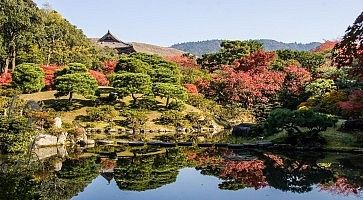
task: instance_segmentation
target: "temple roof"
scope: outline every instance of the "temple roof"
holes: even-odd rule
[[[114,49],[121,48],[125,48],[132,47],[132,44],[129,44],[124,42],[120,40],[116,37],[108,30],[108,31],[103,37],[99,38],[91,38],[92,41],[103,47],[116,48]]]

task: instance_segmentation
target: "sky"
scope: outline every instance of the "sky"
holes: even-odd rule
[[[297,42],[306,43],[316,41],[322,42],[323,40],[336,39],[344,35],[346,28],[353,23],[356,18],[363,10],[363,0],[34,0],[40,7],[47,1],[53,9],[59,12],[72,23],[83,30],[88,37],[102,37],[109,30],[120,39],[126,42],[143,42],[165,46],[169,46],[176,43],[214,39],[272,39],[284,42]]]

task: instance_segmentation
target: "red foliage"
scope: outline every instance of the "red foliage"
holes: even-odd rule
[[[270,158],[270,159],[274,161],[274,167],[276,167],[283,168],[284,164],[284,162],[282,158],[278,156],[272,154],[266,153],[267,154],[263,154],[266,156]]]
[[[353,118],[361,116],[363,112],[363,90],[354,90],[348,98],[349,100],[344,102],[340,102],[339,105],[339,106],[343,111],[344,114],[348,117],[353,117]]]
[[[0,76],[0,85],[9,85],[12,81],[12,77],[11,73],[2,73]]]
[[[197,63],[195,59],[189,56],[185,55],[172,55],[165,58],[165,59],[171,62],[173,62],[184,68],[198,68],[200,67]]]
[[[284,68],[284,72],[286,73],[284,85],[289,93],[296,95],[302,94],[300,93],[304,91],[304,89],[305,85],[311,81],[312,77],[310,72],[304,68],[296,66],[297,65],[291,65],[289,66]]]
[[[110,73],[114,72],[114,71],[116,67],[117,63],[116,61],[108,60],[109,61],[104,61],[102,66],[102,70],[107,74],[111,74]]]
[[[259,189],[264,187],[268,185],[268,182],[266,181],[266,177],[263,172],[263,171],[265,167],[264,162],[260,160],[252,160],[250,161],[226,161],[223,165],[223,167],[220,173],[221,178],[228,179],[232,179],[232,180],[237,182],[242,183],[248,187],[254,187],[255,189]]]
[[[62,68],[61,67],[54,65],[43,65],[42,68],[45,75],[45,89],[48,90],[52,90],[55,78],[55,72]]]
[[[265,67],[269,66],[272,61],[276,58],[276,54],[273,52],[265,52],[260,50],[252,53],[249,55],[241,58],[235,61],[235,67],[234,65],[235,70],[240,71],[248,71],[260,68],[261,67]]]
[[[348,179],[344,177],[338,177],[336,181],[334,183],[330,184],[319,185],[322,191],[326,191],[330,192],[334,194],[344,195],[346,196],[353,195],[357,195],[359,190],[359,186],[356,186],[350,183]]]
[[[98,85],[102,86],[106,86],[110,83],[109,82],[107,78],[106,75],[101,72],[93,70],[89,70],[90,73],[92,77],[93,77],[97,80],[98,84]]]
[[[331,51],[333,50],[335,46],[338,42],[337,40],[332,41],[330,40],[324,40],[326,41],[311,51],[319,53],[322,52],[322,53],[326,52]]]
[[[245,72],[239,72],[230,67],[224,67],[220,73],[213,75],[211,80],[209,83],[206,81],[198,81],[197,84],[199,89],[207,96],[216,96],[217,100],[221,102],[226,102],[233,103],[238,102],[243,103],[247,106],[251,106],[258,102],[268,102],[270,98],[274,95],[281,89],[284,78],[284,74],[276,71],[271,71],[264,67],[256,68],[259,70],[252,70]]]
[[[192,84],[184,84],[184,87],[187,89],[188,93],[194,94],[198,94],[198,90],[196,85]]]
[[[100,161],[101,166],[101,170],[105,171],[109,170],[113,170],[116,166],[117,168],[117,164],[116,160],[113,160],[105,158],[101,158],[101,163]]]

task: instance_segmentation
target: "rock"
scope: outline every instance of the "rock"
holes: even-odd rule
[[[85,129],[86,128],[80,127],[76,128],[76,130],[77,136],[75,141],[76,141],[77,144],[79,141],[87,141],[88,137],[87,138],[87,133]]]
[[[95,140],[89,139],[85,141],[86,145],[90,145],[95,144]]]
[[[196,146],[200,147],[213,147],[213,144],[211,143],[201,143]]]
[[[216,143],[215,146],[217,148],[223,148],[228,147],[228,144],[226,143]]]
[[[108,140],[98,140],[97,143],[103,145],[109,145],[114,144],[114,141]]]
[[[140,141],[136,141],[132,142],[128,142],[128,145],[132,147],[135,147],[144,146],[144,142]]]
[[[53,161],[52,164],[53,168],[55,172],[61,171],[62,167],[62,161],[58,159],[57,159]]]
[[[176,143],[165,142],[161,142],[160,145],[160,147],[164,147],[168,148],[172,147],[176,147]]]
[[[61,133],[58,137],[58,142],[57,140],[58,145],[64,145],[66,142],[67,137],[68,133],[64,132],[66,133]]]
[[[234,126],[232,132],[232,133],[234,136],[245,137],[250,136],[251,131],[251,127],[245,124],[239,124],[241,125]]]
[[[64,146],[57,147],[53,146],[54,147],[49,147],[35,148],[33,151],[33,153],[38,157],[36,158],[40,160],[45,159],[54,156],[59,156],[57,157],[64,158],[67,154],[67,152]]]
[[[243,149],[246,147],[242,144],[228,144],[228,148],[231,149]]]
[[[160,146],[160,143],[162,142],[156,141],[150,141],[152,142],[147,142],[147,145],[150,146]]]
[[[58,138],[55,136],[44,134],[40,134],[42,135],[39,135],[36,139],[35,145],[38,147],[42,147],[57,146],[58,142]]]
[[[191,142],[179,142],[177,145],[182,147],[185,146],[183,147],[188,146],[193,146],[193,143]]]
[[[346,131],[363,130],[363,119],[358,119],[354,120],[348,120],[343,123],[341,127],[342,130]]]
[[[54,120],[54,123],[55,127],[60,129],[61,127],[62,129],[62,121],[60,117],[56,117]]]

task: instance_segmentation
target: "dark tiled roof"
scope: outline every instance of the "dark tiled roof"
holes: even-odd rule
[[[134,45],[130,44],[124,42],[120,40],[116,37],[109,31],[101,38],[90,38],[91,40],[102,47],[106,47],[118,49],[121,48],[128,48],[133,46]]]

